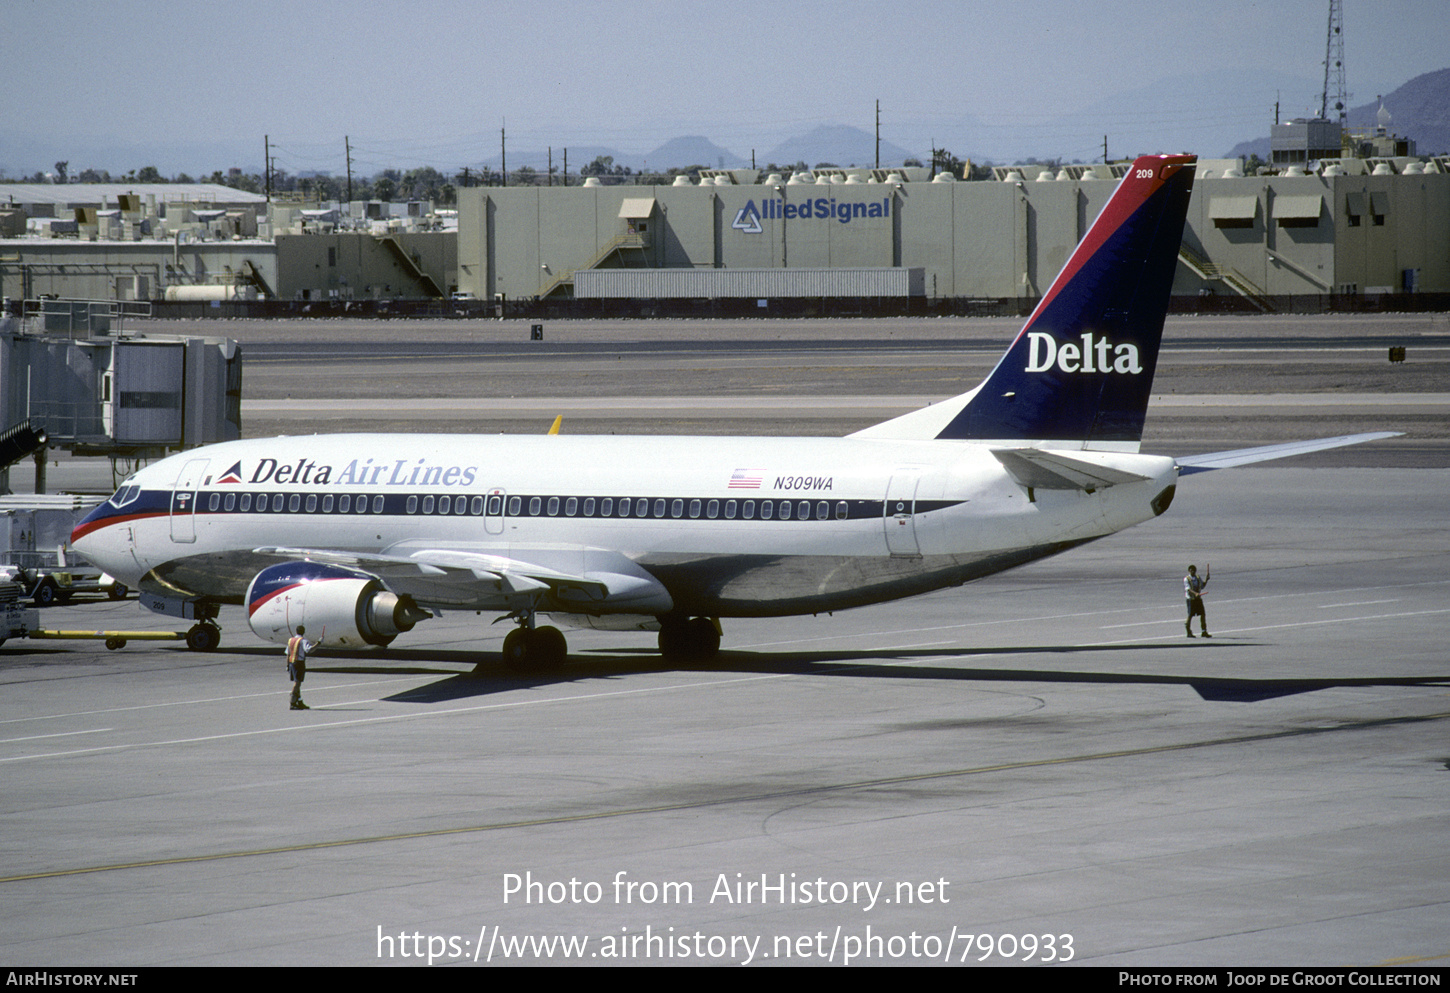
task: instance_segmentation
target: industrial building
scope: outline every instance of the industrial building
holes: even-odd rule
[[[343,307],[370,314],[393,302],[437,301],[439,312],[622,314],[662,312],[839,313],[823,304],[843,301],[859,312],[1008,312],[1028,309],[1042,293],[1107,200],[1124,165],[1002,166],[989,181],[964,182],[923,169],[830,169],[779,176],[750,170],[709,171],[667,186],[600,185],[493,187],[461,189],[456,217],[420,204],[278,204],[222,187],[195,190],[150,186],[98,192],[79,185],[0,187],[0,232],[0,294],[15,301],[50,296],[78,299],[154,301],[157,315],[313,313]],[[1178,305],[1264,311],[1444,306],[1450,291],[1450,158],[1397,157],[1294,161],[1270,175],[1244,176],[1239,160],[1201,160],[1174,290]]]
[[[841,269],[853,273],[852,295],[861,298],[919,298],[928,304],[945,301],[1001,301],[1026,309],[1041,295],[1109,197],[1124,166],[1000,167],[990,182],[916,181],[909,171],[833,170],[812,176],[756,176],[748,169],[706,175],[700,185],[477,189],[460,191],[458,287],[481,298],[749,298],[831,297]],[[1336,160],[1318,173],[1291,166],[1280,175],[1244,177],[1236,161],[1201,161],[1174,291],[1177,297],[1226,296],[1259,310],[1329,306],[1329,296],[1450,294],[1450,159]],[[790,274],[769,293],[731,276],[772,271]]]

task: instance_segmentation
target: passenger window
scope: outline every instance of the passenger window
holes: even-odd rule
[[[384,496],[381,494],[374,496],[373,501],[372,512],[375,514],[379,514],[383,512],[384,506]]]
[[[511,516],[518,516],[522,508],[522,498],[516,496],[509,499],[508,508],[508,514]]]
[[[219,509],[220,501],[220,493],[212,493],[210,496],[208,509],[211,511],[215,511]]]
[[[706,510],[706,516],[710,519],[714,519],[718,517],[719,504],[719,500],[710,500],[707,505]]]
[[[484,499],[480,496],[476,496],[472,498],[469,510],[472,516],[477,516],[483,513]]]
[[[565,516],[572,517],[576,515],[578,507],[578,499],[575,497],[569,497],[565,505]]]
[[[428,495],[423,498],[422,507],[424,514],[430,514],[434,512],[436,498],[432,495]]]
[[[417,495],[410,495],[407,499],[405,510],[407,514],[415,514],[418,506],[418,499]]]
[[[555,496],[548,499],[547,512],[550,517],[555,516],[558,514],[560,503],[559,498]]]
[[[242,493],[240,500],[240,512],[246,512],[250,511],[252,502],[252,495],[249,493]]]
[[[848,505],[846,501],[839,501],[836,506],[836,516],[838,520],[844,520],[848,519],[849,513]]]
[[[235,509],[237,495],[234,493],[226,493],[224,510],[229,512]]]
[[[340,513],[347,513],[350,511],[351,503],[351,499],[350,495],[345,494],[340,496],[338,507]]]
[[[334,496],[331,494],[327,494],[323,496],[322,509],[322,513],[330,513],[333,511],[334,503]]]
[[[682,516],[684,507],[684,501],[681,499],[674,499],[671,505],[671,517],[678,519]]]
[[[538,497],[531,497],[529,504],[529,516],[539,516],[542,506],[542,498]]]
[[[271,508],[273,512],[280,512],[282,509],[284,501],[284,494],[278,493],[273,495]]]

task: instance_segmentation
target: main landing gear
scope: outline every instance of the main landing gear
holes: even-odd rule
[[[718,654],[721,641],[721,630],[717,619],[705,617],[688,618],[670,615],[662,618],[658,639],[660,652],[668,662],[705,663],[712,661]]]
[[[539,673],[556,671],[563,666],[567,656],[567,645],[565,637],[559,629],[551,626],[534,627],[534,613],[530,611],[522,616],[520,626],[506,636],[503,644],[502,653],[505,666],[511,670],[522,673]]]

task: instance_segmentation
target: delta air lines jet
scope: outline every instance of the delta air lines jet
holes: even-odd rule
[[[720,648],[719,618],[794,615],[857,607],[958,585],[1090,542],[1161,514],[1172,501],[1180,467],[1214,467],[1365,440],[1367,435],[1180,462],[1138,452],[1194,173],[1193,155],[1138,158],[994,370],[977,389],[842,438],[389,435],[354,434],[233,441],[179,454],[137,471],[73,531],[74,548],[118,580],[139,590],[151,608],[198,620],[187,639],[195,650],[216,647],[219,604],[242,604],[257,636],[281,644],[302,624],[327,647],[383,646],[442,609],[507,613],[519,624],[504,641],[503,658],[516,669],[551,669],[565,661],[566,642],[558,628],[535,623],[545,613],[560,623],[618,630],[655,630],[667,658],[708,659]]]

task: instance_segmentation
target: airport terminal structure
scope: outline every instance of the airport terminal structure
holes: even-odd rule
[[[0,185],[0,295],[14,302],[44,298],[152,302],[157,316],[227,316],[322,312],[607,315],[617,314],[1008,313],[1029,310],[1112,193],[1127,164],[997,167],[988,181],[965,181],[921,167],[819,170],[786,174],[710,169],[667,185],[494,186],[461,189],[456,212],[422,204],[282,202],[212,184]],[[1241,160],[1200,160],[1174,289],[1175,307],[1256,312],[1436,308],[1450,295],[1450,157],[1405,156],[1295,162],[1246,177]]]

